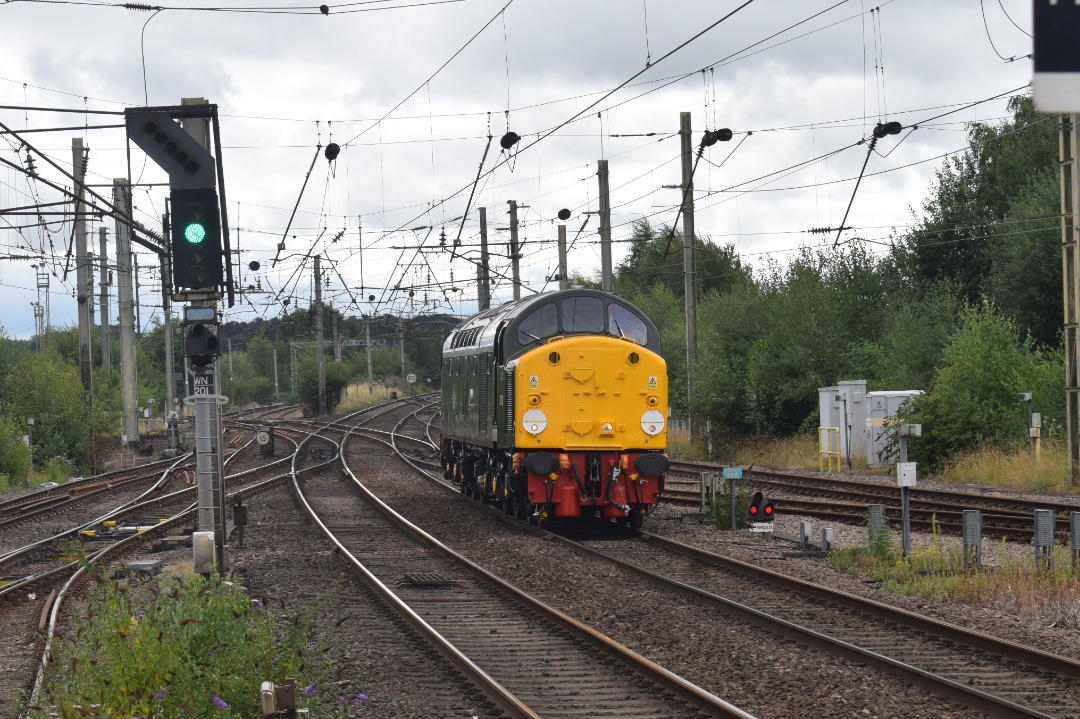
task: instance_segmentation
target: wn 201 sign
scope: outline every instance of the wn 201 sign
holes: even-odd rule
[[[190,390],[191,396],[210,396],[214,394],[215,380],[215,375],[211,372],[201,372],[191,377]]]

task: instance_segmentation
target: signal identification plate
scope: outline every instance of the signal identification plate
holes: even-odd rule
[[[751,522],[749,528],[750,532],[761,533],[769,533],[773,532],[773,522]]]

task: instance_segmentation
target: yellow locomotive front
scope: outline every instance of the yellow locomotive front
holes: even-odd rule
[[[527,498],[532,512],[545,516],[576,517],[592,514],[628,521],[634,527],[656,503],[669,462],[663,452],[666,446],[667,388],[666,361],[645,344],[646,336],[639,332],[626,336],[616,321],[619,337],[607,332],[551,337],[522,353],[506,367],[513,377],[514,455],[514,471],[517,476],[527,475]]]
[[[627,340],[595,335],[556,338],[518,358],[514,371],[516,387],[520,388],[515,399],[514,415],[523,418],[516,430],[515,446],[524,449],[544,448],[589,451],[663,450],[666,445],[667,382],[665,361],[658,355]]]

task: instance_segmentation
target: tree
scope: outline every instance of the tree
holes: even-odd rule
[[[1044,413],[1046,424],[1061,426],[1064,416],[1063,360],[1061,353],[1038,348],[1030,339],[1021,339],[1014,323],[989,304],[962,310],[960,326],[945,348],[945,363],[937,373],[929,392],[912,401],[905,421],[923,424],[924,434],[912,447],[920,460],[938,468],[948,455],[984,444],[1007,447],[1027,438],[1026,413],[1017,399],[1017,392],[1032,391],[1036,410]]]
[[[928,286],[941,279],[954,283],[969,302],[983,300],[996,260],[1005,261],[995,249],[1011,233],[1028,228],[1027,221],[1059,213],[1058,200],[1051,200],[1046,193],[1033,190],[1058,170],[1057,132],[1052,116],[1040,115],[1027,95],[1011,98],[1009,105],[1014,117],[998,126],[972,122],[968,132],[970,147],[963,154],[950,157],[938,172],[930,196],[923,204],[924,215],[893,247],[894,259],[918,285]],[[1051,276],[1060,262],[1030,267],[1021,281],[1040,288],[1054,285]],[[1036,306],[1048,308],[1062,303],[1057,293],[1052,297],[1039,297]],[[1012,307],[1000,307],[1009,314]]]
[[[1021,189],[1011,201],[1009,211],[988,251],[990,259],[990,273],[984,284],[986,297],[1011,318],[1022,334],[1030,335],[1038,344],[1057,345],[1064,320],[1063,304],[1061,300],[1062,276],[1060,219],[1056,217],[1060,207],[1060,179],[1058,169],[1054,166],[1032,177],[1032,186]]]
[[[319,393],[317,361],[314,353],[305,353],[299,358],[298,379],[298,389],[299,399],[304,409],[305,414],[314,413],[318,405]],[[349,383],[347,371],[345,365],[328,360],[325,364],[325,377],[326,413],[332,413],[334,409],[340,402],[345,389]]]
[[[26,353],[17,359],[8,375],[0,379],[4,413],[18,425],[24,426],[28,418],[35,418],[33,434],[33,456],[35,464],[40,464],[54,456],[67,457],[85,465],[90,456],[89,413],[88,398],[83,389],[78,367],[51,352]]]
[[[261,404],[271,404],[274,399],[273,379],[258,374],[249,352],[234,352],[232,360],[232,371],[230,372],[227,358],[222,360],[221,365],[223,370],[221,382],[223,393],[230,398],[230,403],[235,406],[242,406],[255,402]]]
[[[661,336],[661,353],[666,362],[669,392],[669,403],[674,410],[684,416],[688,410],[688,402],[686,378],[686,353],[685,314],[682,301],[674,296],[668,287],[658,283],[650,286],[638,288],[628,293],[626,299],[644,312],[656,325]]]
[[[755,283],[741,283],[729,292],[708,294],[699,305],[698,322],[698,355],[708,361],[699,362],[697,390],[700,409],[711,418],[715,433],[721,436],[731,434],[749,434],[760,432],[763,415],[759,410],[758,397],[764,394],[760,388],[752,385],[749,376],[749,361],[755,345],[765,334],[765,299]]]
[[[962,305],[955,286],[947,282],[938,282],[931,286],[922,297],[907,297],[907,292],[898,292],[892,296],[882,318],[882,333],[873,389],[924,389],[930,386],[937,370],[943,364],[945,349],[959,322],[959,312]]]
[[[655,230],[646,219],[634,222],[628,256],[615,268],[614,289],[623,294],[647,289],[658,283],[663,285],[678,299],[684,298],[683,237],[680,231],[672,232],[666,225]],[[698,297],[709,291],[722,291],[738,284],[750,281],[752,268],[743,265],[732,244],[719,246],[706,238],[696,237],[695,242],[695,277]]]

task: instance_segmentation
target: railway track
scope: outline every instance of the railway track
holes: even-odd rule
[[[75,480],[59,486],[33,492],[0,502],[0,531],[5,531],[26,522],[35,521],[80,504],[84,504],[106,494],[115,493],[115,488],[143,483],[160,472],[170,469],[186,459],[186,455],[177,459],[167,459]]]
[[[1071,512],[1080,512],[1080,504],[1062,501],[1034,501],[1021,498],[951,490],[932,489],[916,487],[910,490],[911,527],[919,532],[937,530],[956,535],[962,534],[964,510],[976,509],[982,511],[983,536],[1030,543],[1033,536],[1034,509],[1049,509],[1055,512],[1057,519],[1056,535],[1063,541],[1069,536]],[[867,515],[866,504],[883,504],[888,522],[897,527],[902,516],[899,487],[838,477],[825,477],[751,468],[746,475],[752,488],[767,492],[779,512],[804,515],[853,524],[865,524]],[[700,471],[720,471],[720,465],[674,461],[665,497],[666,501],[687,506],[700,505],[701,488],[697,476]]]
[[[354,491],[343,495],[336,477],[294,483],[295,490],[316,523],[387,605],[395,608],[404,621],[423,636],[507,716],[750,717],[745,713],[506,583],[456,553],[390,509],[365,484],[378,478],[359,480],[345,458],[342,466]],[[355,440],[347,435],[340,441],[347,446]],[[575,687],[570,696],[565,688]]]
[[[778,636],[874,666],[941,697],[997,717],[1054,717],[1066,719],[1080,718],[1080,662],[971,631],[930,618],[812,584],[644,532],[638,537],[612,537],[607,533],[588,538],[558,537],[557,541],[567,542],[575,550],[619,565],[671,593],[702,602]],[[700,503],[700,487],[687,482],[688,493],[694,503]],[[439,475],[432,479],[445,485]]]
[[[62,620],[61,608],[65,599],[80,592],[85,578],[83,564],[119,564],[127,558],[146,553],[155,542],[190,529],[196,511],[194,487],[162,494],[149,490],[143,499],[126,503],[93,520],[77,522],[53,536],[7,553],[0,559],[15,574],[0,590],[0,641],[13,650],[4,659],[4,671],[0,676],[0,713],[11,709],[18,694],[26,689],[28,677],[32,678],[35,693],[40,689],[55,629]],[[291,474],[286,470],[292,457],[292,451],[283,458],[233,473],[228,478],[232,492],[241,491],[247,498],[280,484]],[[83,527],[98,526],[105,517],[122,519],[128,515],[160,517],[137,533],[112,537],[93,546],[80,546],[73,538]],[[43,648],[36,638],[42,632],[47,637]],[[309,462],[309,466],[297,468],[301,472],[318,466]],[[168,472],[164,472],[158,483],[166,482]],[[239,452],[228,459],[243,458]],[[282,441],[293,442],[287,436]]]
[[[784,638],[872,664],[912,684],[995,717],[1054,717],[1070,719],[1080,718],[1080,662],[1002,640],[899,609],[789,577],[645,532],[630,541],[605,538],[580,539],[571,546],[605,557],[672,591],[701,601]]]

